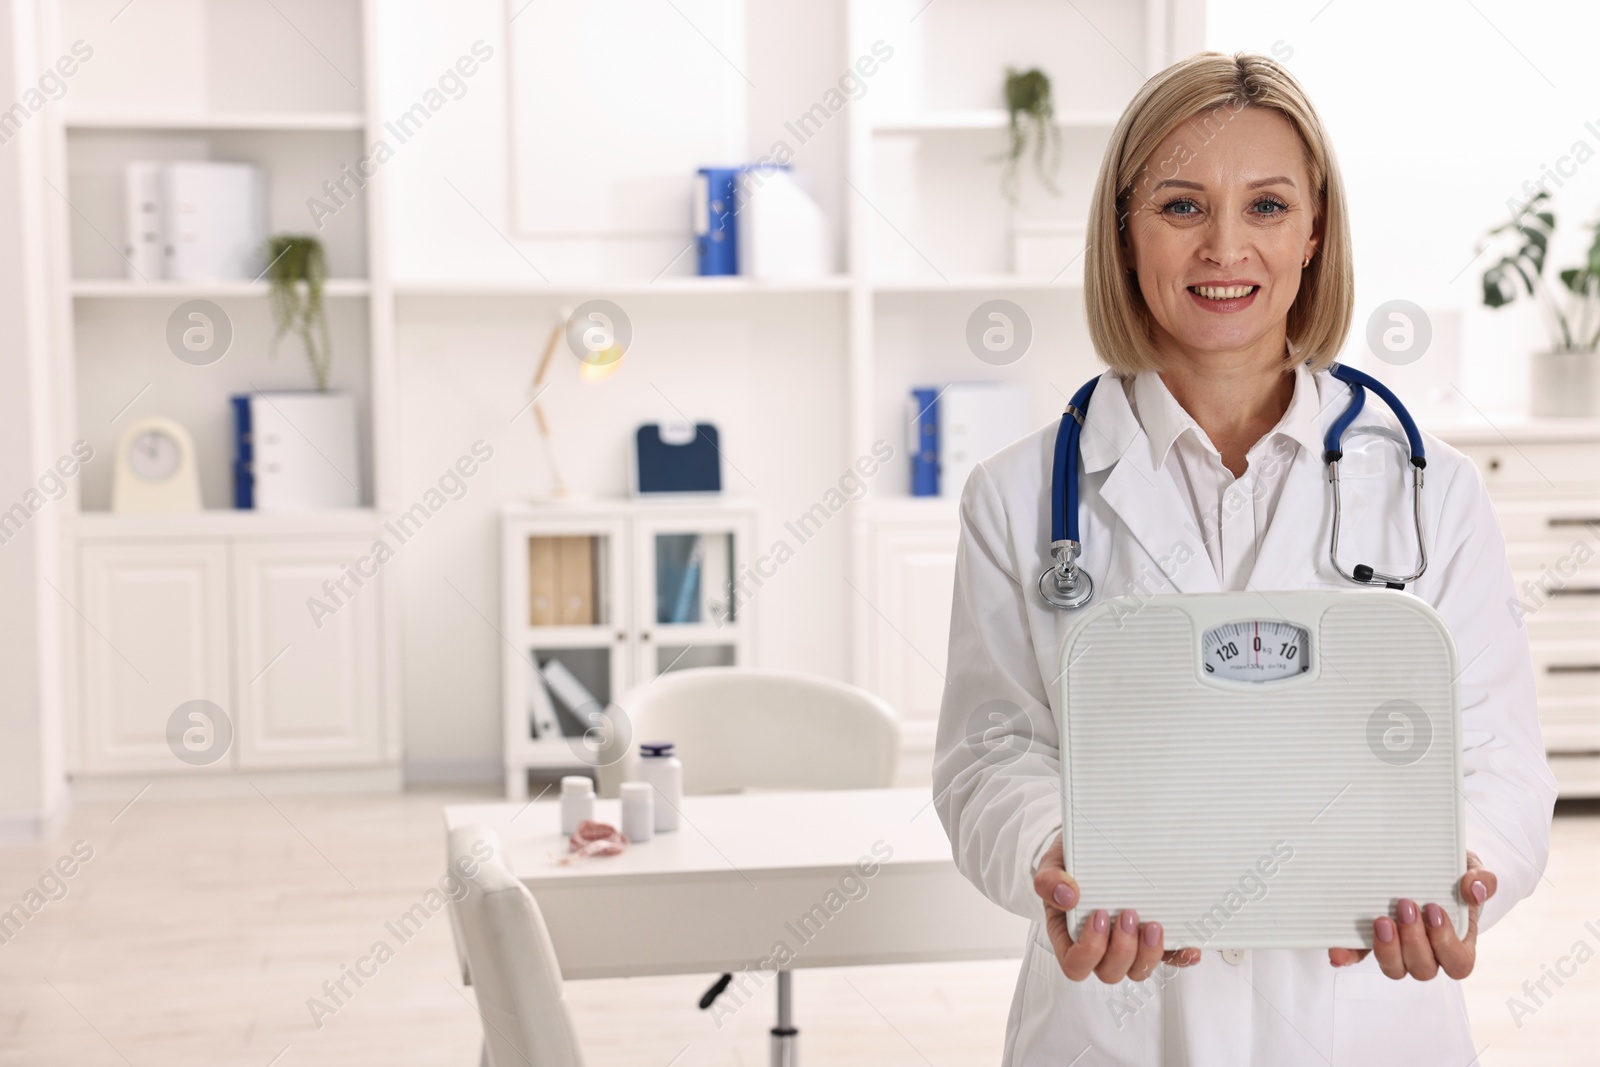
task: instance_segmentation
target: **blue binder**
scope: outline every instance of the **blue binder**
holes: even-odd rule
[[[938,390],[933,388],[918,388],[911,391],[909,426],[911,467],[911,495],[921,497],[939,495],[939,477]]]
[[[250,395],[235,395],[230,398],[234,425],[234,458],[232,467],[233,483],[233,504],[236,509],[254,509],[253,447],[252,443]]]
[[[694,207],[698,274],[702,276],[738,275],[736,197],[737,178],[743,168],[702,168],[697,171],[696,200]]]

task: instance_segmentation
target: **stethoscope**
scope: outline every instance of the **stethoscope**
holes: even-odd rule
[[[1420,499],[1426,461],[1421,436],[1408,411],[1388,388],[1367,374],[1335,362],[1329,368],[1330,375],[1350,386],[1351,400],[1326,433],[1324,457],[1333,494],[1330,560],[1340,576],[1354,583],[1400,589],[1423,574],[1427,564]],[[1362,563],[1347,573],[1338,561],[1338,548],[1341,506],[1338,469],[1343,435],[1363,409],[1368,389],[1380,397],[1397,417],[1408,441],[1412,471],[1413,509],[1419,559],[1417,570],[1406,576],[1385,575]],[[1099,381],[1098,376],[1085,383],[1067,404],[1055,440],[1051,495],[1051,555],[1055,561],[1040,574],[1038,588],[1045,601],[1058,608],[1076,609],[1093,598],[1093,580],[1078,562],[1083,552],[1078,527],[1079,440],[1091,397]]]

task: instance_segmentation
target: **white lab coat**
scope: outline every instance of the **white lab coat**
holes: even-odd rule
[[[1033,860],[1062,827],[1056,693],[1043,679],[1056,677],[1063,638],[1083,613],[1058,610],[1043,602],[1035,584],[1048,559],[1050,488],[1054,422],[979,464],[964,487],[947,671],[933,770],[936,802],[959,868],[988,898],[1034,922],[1008,1021],[1004,1061],[1007,1065],[1217,1067],[1468,1065],[1475,1057],[1459,984],[1441,973],[1429,982],[1387,979],[1372,958],[1335,970],[1322,950],[1255,950],[1233,963],[1211,949],[1190,969],[1161,968],[1144,983],[1073,982],[1063,976],[1041,922],[1042,906],[1032,887]],[[1429,567],[1409,590],[1433,606],[1451,628],[1459,653],[1468,845],[1498,877],[1498,892],[1482,909],[1480,933],[1533,890],[1545,867],[1555,785],[1544,756],[1537,720],[1533,671],[1501,533],[1480,475],[1465,456],[1425,432],[1427,463],[1423,502]],[[1097,604],[1106,597],[1219,591],[1212,565],[1170,476],[1158,467],[1119,382],[1108,373],[1095,391],[1083,432],[1080,531]],[[1410,573],[1416,555],[1408,468],[1397,445],[1380,437],[1349,435],[1345,449],[1340,557],[1346,568],[1363,561],[1390,573]],[[1330,492],[1320,454],[1299,448],[1249,581],[1256,589],[1351,588],[1329,564]],[[984,748],[966,743],[976,709],[992,700],[1008,701],[1026,712],[1026,752],[1003,759],[983,759]],[[1345,408],[1349,388],[1326,373],[1315,374],[1324,428]],[[1371,395],[1357,425],[1399,426],[1382,402]]]

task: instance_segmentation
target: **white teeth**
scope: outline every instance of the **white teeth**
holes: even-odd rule
[[[1255,290],[1256,286],[1228,286],[1224,287],[1196,286],[1192,290],[1204,298],[1213,300],[1236,299],[1246,297]]]

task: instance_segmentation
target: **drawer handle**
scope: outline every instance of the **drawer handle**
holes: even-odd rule
[[[1583,674],[1593,673],[1600,674],[1600,664],[1550,664],[1545,668],[1548,674]]]
[[[1592,586],[1581,586],[1579,587],[1562,587],[1549,590],[1549,596],[1591,596],[1600,595],[1600,587]]]
[[[1600,524],[1600,517],[1553,517],[1548,520],[1548,526],[1553,528],[1568,527],[1586,527]]]

